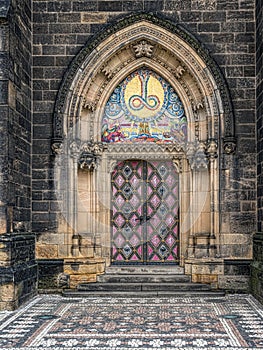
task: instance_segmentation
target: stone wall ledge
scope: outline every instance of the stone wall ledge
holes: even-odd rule
[[[212,265],[217,264],[222,264],[223,266],[224,260],[223,258],[211,258],[207,257],[209,258],[204,258],[194,259],[196,258],[190,259],[185,259],[185,263],[188,264],[193,264],[197,265],[210,264]]]
[[[20,241],[31,240],[35,240],[36,237],[35,234],[30,232],[31,233],[9,233],[1,234],[0,237],[0,242],[13,242]]]

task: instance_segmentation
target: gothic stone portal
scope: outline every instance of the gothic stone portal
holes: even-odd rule
[[[133,160],[119,163],[114,170],[112,174],[112,263],[117,264],[140,264],[177,263],[179,250],[179,211],[178,188],[179,177],[170,161],[162,161],[148,162],[140,160]]]
[[[232,177],[229,165],[232,161],[232,153],[235,149],[234,122],[227,86],[213,61],[198,43],[169,22],[167,26],[159,26],[147,16],[138,21],[137,19],[129,25],[125,22],[122,27],[118,26],[95,47],[86,47],[73,63],[61,89],[55,115],[54,147],[61,165],[58,169],[64,180],[61,198],[65,198],[63,208],[67,222],[62,219],[59,225],[59,232],[65,233],[64,247],[59,246],[59,257],[69,256],[72,262],[82,262],[84,267],[70,272],[72,287],[80,281],[95,281],[97,276],[113,263],[137,260],[136,264],[162,260],[168,249],[166,242],[162,247],[151,240],[150,230],[154,228],[157,235],[156,242],[161,238],[152,218],[147,220],[150,200],[146,181],[142,208],[133,207],[139,225],[132,226],[132,221],[125,216],[126,204],[131,205],[129,198],[125,197],[124,187],[117,188],[125,201],[122,210],[115,201],[111,202],[112,180],[120,162],[131,162],[140,160],[142,169],[159,161],[173,162],[177,175],[180,179],[180,243],[177,236],[172,236],[181,251],[173,251],[175,264],[180,255],[180,264],[195,281],[219,283],[224,273],[224,258],[238,258],[235,241],[241,237],[239,232],[231,232],[231,228],[220,215],[220,202]],[[226,161],[227,169],[220,169],[221,160]],[[139,51],[140,44],[149,49],[145,55],[145,50]],[[127,219],[131,236],[125,233]],[[111,216],[111,209],[119,212],[119,216]],[[247,245],[242,242],[242,254]],[[61,144],[65,134],[68,141]],[[159,220],[159,208],[155,209]],[[132,187],[129,177],[126,182]],[[151,256],[148,247],[154,250]],[[118,249],[122,249],[118,256]],[[178,213],[173,216],[178,218]]]

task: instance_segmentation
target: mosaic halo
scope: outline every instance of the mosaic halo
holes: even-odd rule
[[[102,120],[102,142],[156,142],[160,143],[171,142],[176,142],[181,143],[186,141],[187,135],[187,118],[186,118],[183,105],[178,96],[171,85],[164,79],[156,73],[146,68],[142,68],[132,73],[117,86],[106,104]]]

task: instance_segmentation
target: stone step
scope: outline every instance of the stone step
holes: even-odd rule
[[[162,284],[156,283],[102,283],[96,282],[98,283],[83,283],[77,286],[77,291],[114,291],[121,292],[128,291],[126,292],[162,291],[197,291],[195,290],[202,291],[210,291],[211,289],[210,285],[205,284],[193,283],[160,283]]]
[[[111,274],[109,275],[115,274],[119,275],[124,274],[162,274],[167,275],[171,274],[182,275],[184,274],[184,268],[177,265],[166,265],[162,266],[152,265],[148,266],[144,265],[122,266],[117,265],[119,266],[110,265],[112,266],[106,268],[106,274]]]
[[[63,296],[68,297],[73,297],[71,298],[78,297],[121,297],[125,298],[130,297],[138,298],[149,297],[213,297],[224,296],[225,292],[220,290],[200,291],[201,290],[179,291],[142,291],[138,292],[138,291],[134,292],[120,291],[82,291],[69,289],[65,289],[62,293]]]
[[[186,275],[178,274],[171,274],[165,275],[161,274],[119,274],[121,275],[114,274],[110,274],[106,273],[108,274],[100,275],[96,278],[98,282],[111,283],[171,283],[186,282],[184,283],[190,282],[190,276]]]

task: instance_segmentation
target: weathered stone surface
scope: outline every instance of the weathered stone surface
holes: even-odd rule
[[[71,264],[69,265],[65,264],[64,267],[64,272],[70,275],[91,274],[96,274],[97,272],[97,264],[88,264],[90,265],[82,264]]]
[[[62,284],[62,276],[60,276],[64,273],[63,264],[63,260],[56,259],[56,260],[47,259],[37,260],[38,266],[38,288],[41,289],[52,289],[65,288],[68,286],[66,282],[67,278],[65,279],[64,277],[65,283],[65,285]]]
[[[219,276],[218,279],[218,284],[219,288],[227,290],[231,292],[236,292],[236,293],[240,292],[244,292],[248,293],[250,289],[249,288],[249,281],[250,277],[249,276],[245,276],[230,275],[226,276]]]
[[[84,12],[86,13],[81,13],[81,23],[90,23],[88,24],[97,23],[106,23],[108,18],[108,14],[107,12],[103,13],[97,12],[89,12],[91,13]]]
[[[75,289],[79,284],[84,283],[89,283],[96,282],[96,274],[85,274],[81,275],[71,275],[70,278],[70,288]]]
[[[193,274],[192,277],[192,281],[195,283],[206,283],[216,285],[218,281],[218,275],[208,274],[210,275],[202,274]]]
[[[23,302],[27,300],[36,293],[37,275],[37,266],[34,258],[35,254],[35,238],[28,234],[23,236],[15,235],[2,235],[0,239],[2,250],[8,254],[8,260],[4,261],[1,261],[0,270],[0,307],[9,309],[13,309],[19,306]]]
[[[37,259],[39,259],[44,258],[44,259],[48,258],[53,259],[58,258],[58,249],[57,245],[56,245],[38,244],[36,247],[36,255]]]

